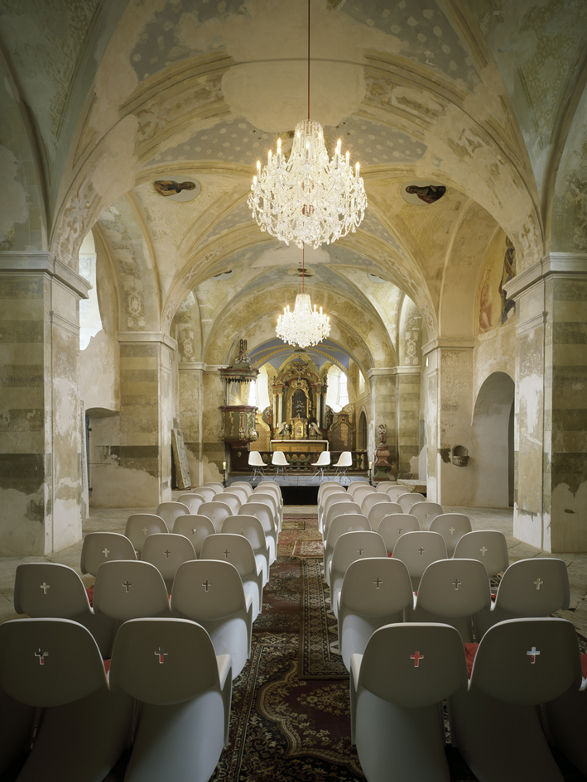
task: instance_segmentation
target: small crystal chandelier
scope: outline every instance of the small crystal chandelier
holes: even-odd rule
[[[302,247],[302,293],[297,293],[293,313],[290,309],[288,304],[284,309],[283,313],[279,315],[276,330],[276,337],[295,347],[304,348],[316,345],[327,337],[330,332],[330,317],[323,313],[322,306],[318,311],[315,305],[312,310],[310,295],[304,292],[305,266],[304,250]]]
[[[308,118],[297,124],[290,156],[286,161],[281,149],[281,138],[277,142],[276,155],[269,151],[267,165],[262,168],[259,160],[247,202],[254,218],[261,228],[287,245],[292,242],[301,248],[305,244],[316,249],[322,244],[329,244],[355,230],[362,222],[367,204],[363,180],[359,173],[359,162],[354,169],[350,166],[348,150],[343,156],[339,138],[333,158],[329,159],[325,146],[323,130],[319,122],[310,120],[310,0],[308,0],[308,48],[307,61],[308,83]]]

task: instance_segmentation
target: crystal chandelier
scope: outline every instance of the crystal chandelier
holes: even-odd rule
[[[312,310],[310,295],[304,292],[305,269],[304,252],[302,247],[302,293],[297,293],[293,313],[290,309],[288,304],[284,309],[283,313],[279,315],[276,330],[276,337],[293,346],[303,348],[316,345],[328,336],[330,332],[330,317],[323,313],[322,306],[318,311],[315,305]]]
[[[317,248],[323,243],[329,244],[355,230],[362,222],[367,204],[363,180],[359,175],[360,167],[357,162],[354,171],[350,164],[348,151],[343,156],[339,139],[333,156],[330,160],[325,147],[323,130],[319,122],[310,120],[310,0],[308,0],[308,48],[307,61],[308,83],[308,119],[297,123],[290,156],[287,162],[281,148],[281,138],[277,142],[276,155],[269,151],[267,165],[262,168],[259,160],[247,203],[260,228],[288,245],[291,241],[301,248],[305,244]]]

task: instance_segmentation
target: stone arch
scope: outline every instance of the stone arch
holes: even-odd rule
[[[485,379],[478,392],[473,410],[471,467],[474,471],[474,504],[483,507],[509,507],[513,505],[514,465],[514,449],[513,434],[515,385],[511,377],[504,372],[494,372]]]

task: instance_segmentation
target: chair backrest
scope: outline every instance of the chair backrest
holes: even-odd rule
[[[440,533],[443,537],[447,546],[448,557],[452,557],[458,540],[472,529],[469,517],[462,513],[450,512],[448,513],[442,513],[433,518],[429,526],[430,530]]]
[[[253,495],[258,494],[271,494],[275,500],[278,508],[282,508],[283,504],[283,499],[281,490],[278,484],[272,480],[265,479],[260,481],[253,491]],[[253,499],[252,495],[249,499]]]
[[[262,525],[259,519],[251,514],[239,514],[225,518],[223,523],[222,532],[227,533],[239,534],[247,538],[254,552],[264,552],[267,547],[267,543],[265,533]]]
[[[194,547],[189,537],[176,533],[169,533],[163,534],[157,533],[147,537],[141,552],[141,560],[148,562],[156,566],[163,577],[168,591],[170,591],[177,569],[182,562],[197,558]]]
[[[241,485],[231,485],[222,493],[225,495],[227,494],[236,496],[239,500],[240,504],[246,502],[252,491],[248,491]],[[218,495],[216,499],[220,499]]]
[[[215,489],[208,486],[198,486],[189,493],[194,493],[202,497],[204,502],[211,501],[216,493]]]
[[[435,532],[418,530],[420,531],[405,532],[398,539],[393,550],[393,557],[404,561],[415,585],[428,565],[437,560],[447,558],[446,545],[441,535]]]
[[[346,491],[339,482],[327,480],[322,482],[318,490],[317,500],[319,506],[326,496],[333,494],[344,492],[346,495]]]
[[[552,700],[572,687],[578,689],[581,681],[580,657],[574,625],[567,620],[550,617],[513,619],[500,622],[489,629],[482,638],[474,660],[470,684],[471,691],[478,689],[496,699],[510,703],[523,704],[541,704]]]
[[[228,490],[232,490],[236,488],[244,490],[248,498],[253,492],[253,488],[248,481],[235,481],[229,485]]]
[[[397,502],[400,496],[406,493],[406,486],[396,484],[392,486],[387,487],[386,493],[391,501]]]
[[[239,514],[252,515],[259,519],[266,535],[270,534],[276,537],[276,525],[274,516],[271,508],[267,505],[261,502],[254,501],[254,494],[252,500],[241,506]]]
[[[379,502],[372,505],[367,514],[372,529],[377,531],[382,519],[386,516],[395,513],[402,513],[401,506],[397,503],[390,501],[385,493],[381,493],[382,501]]]
[[[352,499],[361,506],[365,498],[371,495],[378,497],[377,493],[374,487],[369,486],[367,483],[363,485],[359,485],[352,493]]]
[[[130,620],[121,626],[115,639],[109,676],[112,691],[123,691],[140,701],[151,704],[166,705],[176,704],[191,700],[209,690],[220,692],[218,665],[210,636],[202,626],[192,621],[179,618],[146,618]]]
[[[185,493],[179,496],[177,501],[182,503],[188,507],[190,514],[197,514],[199,507],[205,500],[201,495],[194,492],[188,492],[190,493]]]
[[[279,507],[278,501],[274,493],[269,491],[265,492],[255,491],[251,498],[254,502],[266,504],[271,507],[273,512],[275,516],[277,516]]]
[[[503,532],[496,530],[474,530],[465,534],[458,540],[453,554],[453,558],[473,558],[483,562],[490,578],[505,571],[509,563],[507,541]]]
[[[331,460],[331,456],[330,451],[327,450],[320,452],[318,459],[313,464],[313,466],[322,467],[330,465]]]
[[[337,516],[349,513],[355,513],[364,515],[359,504],[348,499],[346,502],[336,503],[329,505],[328,509],[324,517],[324,529],[325,537],[332,520]]]
[[[390,481],[380,481],[375,485],[376,490],[380,492],[387,493],[388,488],[397,488],[397,483]]]
[[[123,534],[112,532],[92,532],[86,534],[83,540],[80,563],[81,573],[88,573],[95,576],[98,568],[103,562],[114,559],[131,559],[136,558],[135,548],[130,540]]]
[[[218,619],[246,612],[245,594],[241,577],[235,566],[226,560],[199,559],[184,563],[178,569],[171,593],[171,606],[173,613],[197,622]]]
[[[346,489],[346,491],[350,498],[354,498],[354,493],[358,491],[362,491],[366,488],[371,488],[369,482],[366,480],[353,480]]]
[[[341,490],[333,490],[325,493],[322,498],[321,505],[322,513],[326,514],[328,510],[332,505],[344,502],[353,502],[353,498],[341,487]]]
[[[330,587],[334,605],[336,593],[341,587],[343,577],[349,565],[356,560],[368,557],[385,557],[387,553],[383,540],[378,533],[371,531],[353,531],[345,533],[339,537],[334,546],[331,563],[330,578]]]
[[[138,513],[129,515],[126,523],[125,534],[131,541],[136,551],[140,552],[145,539],[149,534],[169,532],[169,530],[164,520],[159,516],[155,514],[145,513]]]
[[[334,466],[338,468],[346,468],[352,466],[352,453],[349,451],[343,451],[340,455],[337,461]]]
[[[268,464],[264,462],[262,457],[259,451],[249,451],[248,462],[249,466],[258,467],[264,467]]]
[[[384,540],[388,553],[392,553],[396,543],[400,536],[407,532],[418,531],[420,528],[418,519],[411,514],[394,512],[383,517],[380,522],[377,530]],[[395,502],[394,505],[399,505]]]
[[[83,582],[76,571],[64,564],[48,562],[20,563],[16,569],[14,585],[14,606],[16,613],[27,614],[31,617],[58,617],[72,619],[91,612],[88,597]]]
[[[221,532],[208,536],[203,542],[201,552],[201,559],[209,559],[230,562],[237,570],[242,578],[254,578],[257,573],[257,564],[251,544],[245,536],[235,533]]]
[[[383,504],[387,503],[387,498],[385,494],[376,491],[372,491],[364,496],[361,502],[361,506],[365,514],[368,515],[371,508],[378,504]]]
[[[443,513],[443,509],[441,505],[437,503],[424,500],[414,503],[409,510],[410,513],[418,518],[422,529],[429,529],[431,521],[437,516]]]
[[[199,514],[189,514],[187,515],[179,516],[176,520],[174,525],[173,532],[187,537],[192,543],[196,556],[200,555],[201,546],[204,538],[215,532],[215,528],[209,517]]]
[[[495,610],[504,611],[516,617],[532,617],[547,616],[558,610],[569,608],[570,590],[567,567],[564,561],[557,558],[534,557],[513,562],[505,571],[498,587],[495,605]]]
[[[478,612],[489,607],[491,602],[491,596],[489,579],[485,569],[477,559],[441,559],[428,565],[421,577],[416,602],[416,609],[421,608],[431,614],[448,620],[454,618],[472,616]]]
[[[396,623],[384,626],[375,631],[368,642],[361,663],[358,686],[366,689],[384,699],[404,707],[424,707],[441,701],[453,693],[467,687],[467,670],[463,643],[459,632],[451,626],[440,623]]]
[[[11,697],[20,702],[33,706],[47,708],[64,705],[84,698],[97,691],[107,691],[108,687],[101,653],[91,633],[82,625],[72,620],[52,617],[9,620],[0,625],[0,688]]]
[[[215,531],[219,531],[225,518],[232,514],[231,508],[225,503],[212,500],[212,501],[204,503],[199,507],[199,515],[207,516],[212,521]]]
[[[401,506],[404,512],[409,513],[412,505],[418,502],[427,500],[422,494],[414,492],[406,492],[401,494],[395,499]]]
[[[325,561],[333,550],[336,542],[342,534],[352,531],[370,531],[371,529],[368,519],[365,515],[357,513],[351,513],[347,514],[343,514],[334,518],[330,524],[324,546],[325,550]]]
[[[214,502],[222,502],[226,504],[230,509],[231,513],[237,513],[240,507],[243,503],[243,500],[236,494],[224,491],[226,492],[218,492],[214,498]]]
[[[389,615],[411,607],[413,603],[413,593],[409,574],[404,562],[386,557],[372,557],[357,559],[348,566],[343,579],[340,600],[340,604],[346,612],[355,613],[368,618]]]
[[[289,463],[283,451],[273,451],[272,458],[272,464],[276,466],[288,466]]]
[[[217,493],[223,491],[224,491],[224,484],[218,481],[208,481],[203,485],[206,487],[212,488],[216,494]]]
[[[125,621],[131,618],[164,616],[169,614],[168,591],[161,573],[153,564],[143,561],[121,561],[105,562],[98,571],[94,588],[94,608],[97,613],[103,614],[117,620]]]
[[[175,501],[167,501],[159,504],[157,510],[157,515],[161,517],[165,522],[169,530],[172,529],[176,518],[180,515],[187,514],[191,512],[189,507],[183,503]]]

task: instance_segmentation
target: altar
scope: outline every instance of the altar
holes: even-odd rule
[[[298,452],[319,453],[328,449],[328,440],[311,439],[283,439],[281,440],[271,440],[270,445],[271,451],[282,451],[286,453]]]

